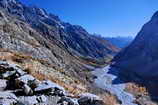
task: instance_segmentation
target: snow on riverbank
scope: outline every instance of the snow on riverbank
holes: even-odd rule
[[[122,82],[124,81],[122,81],[117,77],[118,73],[117,69],[116,71],[115,68],[111,68],[110,66],[107,66],[103,68],[98,68],[93,71],[92,72],[93,75],[97,76],[97,79],[95,79],[95,82],[94,82],[97,87],[104,89],[108,91],[112,94],[117,96],[117,97],[122,103],[122,105],[138,105],[133,103],[133,102],[135,99],[133,95],[129,93],[124,90],[125,88],[125,83]],[[115,82],[117,78],[117,83],[114,83],[114,80]],[[114,73],[108,73],[112,71]]]

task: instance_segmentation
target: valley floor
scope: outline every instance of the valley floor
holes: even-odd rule
[[[134,103],[135,99],[135,97],[131,94],[125,91],[125,87],[126,83],[125,83],[118,78],[118,71],[116,69],[109,66],[107,66],[103,68],[98,68],[93,71],[92,70],[92,74],[93,74],[97,77],[94,82],[94,83],[96,86],[105,90],[116,96],[118,100],[119,100],[121,105],[138,105]]]

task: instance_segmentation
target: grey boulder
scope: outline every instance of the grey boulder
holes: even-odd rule
[[[7,80],[0,79],[0,91],[4,91],[6,89],[7,85]]]
[[[12,93],[8,91],[4,91],[6,92],[0,92],[0,105],[9,105],[13,104],[17,102],[17,97]]]
[[[32,76],[27,74],[27,75],[22,76],[16,79],[15,82],[16,86],[20,88],[24,87],[23,86],[23,84],[25,84],[30,85],[28,84],[36,79]]]
[[[61,98],[58,102],[59,104],[66,105],[64,104],[69,105],[79,105],[78,101],[79,100],[68,97],[65,96],[61,97]]]
[[[23,89],[23,93],[24,91],[25,95],[33,95],[33,91],[28,85],[24,84]]]
[[[87,93],[83,93],[85,94],[81,94],[79,99],[78,100],[79,105],[103,105],[103,102],[101,98],[100,97],[93,94]]]
[[[37,86],[37,89],[36,87],[34,91],[40,93],[53,93],[57,95],[59,95],[63,94],[64,96],[65,91],[63,87],[59,86],[59,85],[48,80],[44,81],[40,84]]]

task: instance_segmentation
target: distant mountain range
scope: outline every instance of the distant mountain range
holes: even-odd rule
[[[128,36],[129,37],[117,36],[115,37],[105,37],[105,39],[112,43],[114,45],[118,47],[119,48],[124,48],[128,46],[133,40],[135,38]]]

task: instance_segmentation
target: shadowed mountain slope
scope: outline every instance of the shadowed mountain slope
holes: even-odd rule
[[[114,59],[115,64],[114,65],[121,69],[123,73],[129,77],[134,74],[134,75],[140,77],[145,79],[143,80],[158,80],[158,70],[157,72],[158,65],[158,61],[157,63],[158,57],[158,19],[158,12],[156,12],[148,23],[146,23],[138,34],[134,41],[125,49],[120,52]]]

